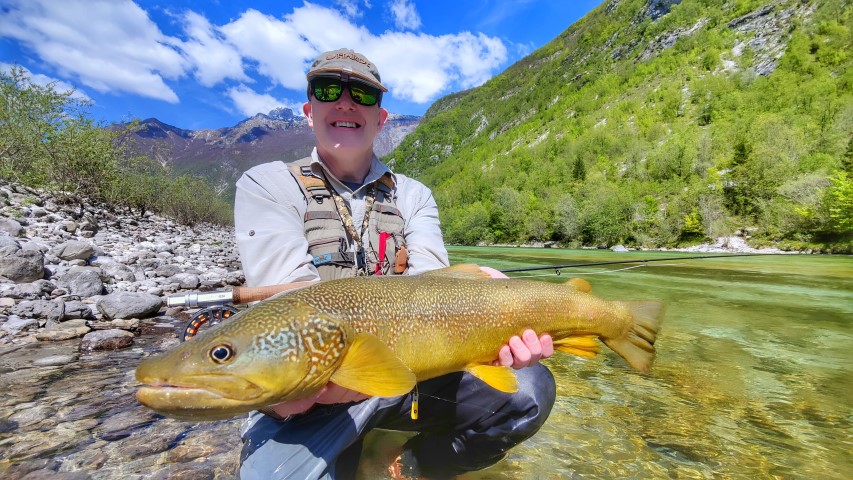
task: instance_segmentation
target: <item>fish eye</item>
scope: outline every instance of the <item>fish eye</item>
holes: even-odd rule
[[[223,363],[227,362],[233,358],[234,354],[233,347],[227,344],[223,344],[215,346],[210,349],[209,354],[210,358],[216,363]]]

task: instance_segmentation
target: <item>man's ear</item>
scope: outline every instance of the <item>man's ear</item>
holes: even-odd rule
[[[313,128],[313,120],[310,101],[303,104],[303,111],[308,121],[309,127]]]
[[[388,117],[388,111],[384,108],[380,107],[379,124],[380,131],[386,122]]]

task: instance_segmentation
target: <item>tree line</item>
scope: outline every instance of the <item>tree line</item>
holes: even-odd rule
[[[784,27],[785,49],[771,74],[757,74],[756,63],[768,59],[750,43],[756,31],[738,32],[727,26],[732,19],[756,11],[767,1],[683,1],[656,22],[641,17],[645,2],[630,0],[606,12],[603,5],[547,45],[478,88],[435,102],[418,128],[388,158],[398,171],[417,177],[434,189],[447,242],[462,244],[555,242],[567,246],[609,246],[620,244],[653,247],[681,246],[738,233],[750,235],[752,245],[853,253],[853,58],[850,40],[853,11],[848,2],[777,2],[767,18],[787,10],[795,13]],[[680,36],[672,46],[645,58],[642,54],[654,40],[699,25],[693,34]]]
[[[170,217],[181,223],[191,225],[201,222],[229,224],[233,221],[233,207],[216,193],[214,186],[205,178],[173,171],[168,162],[143,153],[133,140],[134,123],[119,130],[108,129],[93,120],[89,114],[90,102],[74,95],[74,91],[59,91],[55,84],[41,85],[33,83],[22,67],[14,66],[0,74],[0,178],[47,191],[68,202],[90,201],[104,204],[110,208],[140,215],[150,212]]]

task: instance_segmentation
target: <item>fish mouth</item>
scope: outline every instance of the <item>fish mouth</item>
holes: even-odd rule
[[[168,381],[140,378],[143,384],[136,393],[137,400],[142,404],[164,415],[181,420],[209,420],[230,418],[238,414],[247,412],[265,404],[266,391],[254,383],[239,377],[215,375],[201,375],[175,381]]]

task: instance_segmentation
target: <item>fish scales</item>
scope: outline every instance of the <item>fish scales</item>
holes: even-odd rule
[[[355,278],[324,282],[267,300],[202,333],[171,351],[141,362],[136,378],[145,385],[136,395],[142,403],[166,415],[193,420],[225,418],[276,403],[308,397],[330,381],[370,395],[391,396],[406,393],[419,381],[456,371],[468,371],[495,388],[512,391],[515,379],[508,368],[491,366],[500,347],[527,328],[552,335],[557,349],[586,357],[594,356],[599,350],[598,338],[639,370],[648,371],[654,358],[654,343],[664,309],[658,302],[623,302],[602,300],[571,285],[514,279],[490,279],[475,266],[461,265],[416,276]]]

